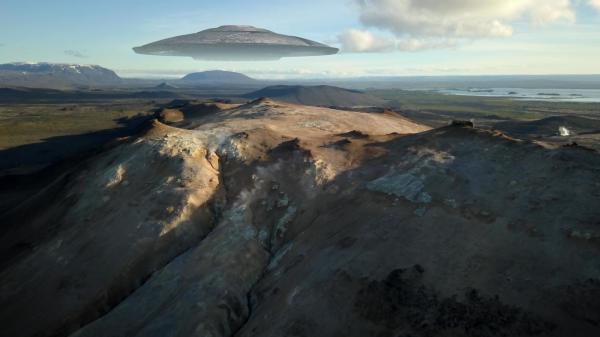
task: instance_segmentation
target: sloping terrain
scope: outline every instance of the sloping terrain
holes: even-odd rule
[[[377,106],[382,104],[386,101],[359,91],[351,90],[330,86],[296,86],[278,85],[264,88],[260,90],[244,95],[245,98],[255,99],[265,97],[291,103],[316,106],[335,106],[342,107],[365,106]]]
[[[69,158],[83,155],[90,152],[96,152],[106,144],[117,138],[137,134],[145,124],[153,118],[152,110],[156,104],[139,100],[132,100],[105,104],[101,102],[50,104],[45,103],[13,105],[0,105],[0,178],[12,175],[22,175],[35,172],[62,162]]]
[[[519,137],[546,137],[559,135],[559,127],[565,127],[574,134],[589,133],[596,133],[600,132],[600,120],[576,116],[554,116],[532,121],[509,121],[498,123],[494,126],[497,130]]]
[[[574,142],[592,149],[600,150],[600,120],[577,116],[554,116],[532,121],[507,121],[494,124],[494,128],[499,130],[512,136],[525,139],[540,140],[550,143],[559,144],[565,144]],[[561,135],[560,129],[568,133]]]
[[[69,169],[47,188],[1,217],[4,221],[0,238],[0,327],[6,336],[477,336],[591,336],[600,333],[600,270],[597,263],[599,248],[600,156],[577,147],[552,149],[459,124],[431,130],[392,113],[366,113],[293,105],[265,99],[188,118],[186,130],[155,121],[143,134]]]

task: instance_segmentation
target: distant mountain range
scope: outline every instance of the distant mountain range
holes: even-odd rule
[[[254,79],[241,73],[217,70],[190,73],[179,79],[175,80],[136,78],[121,78],[112,70],[96,65],[63,64],[43,63],[16,63],[0,64],[0,87],[15,87],[61,89],[88,89],[112,87],[135,89],[144,89],[151,88],[170,91],[177,89],[204,88],[219,87],[229,89],[236,87],[249,91],[268,85],[282,84],[305,87],[326,85],[354,89],[441,89],[502,88],[567,89],[600,89],[600,75],[543,75],[538,76],[528,75],[502,76],[454,76],[370,77],[338,79],[334,78],[282,80],[278,81]],[[323,87],[325,92],[318,94],[322,103],[326,103],[327,87]],[[167,80],[165,85],[160,85]]]
[[[294,85],[290,86],[284,85],[279,85],[275,86],[270,86],[260,90],[244,95],[245,98],[255,99],[265,97],[287,102],[306,105],[321,106],[337,106],[341,107],[362,106],[378,106],[384,104],[384,100],[362,92],[361,91],[351,90],[330,86],[302,86]]]
[[[256,80],[245,75],[240,73],[235,72],[216,70],[211,71],[207,71],[201,72],[191,73],[183,77],[181,81],[185,82],[206,83],[251,83],[256,82]]]
[[[0,64],[0,83],[4,86],[27,87],[52,88],[58,88],[91,87],[116,85],[121,83],[121,79],[114,71],[95,65],[60,64],[50,63],[9,63],[7,64]]]
[[[178,87],[168,83],[164,82],[162,82],[162,83],[154,87],[154,89],[166,90],[170,90],[177,89]]]
[[[95,65],[62,64],[50,63],[9,63],[0,65],[0,87],[13,87],[59,89],[75,89],[113,86],[122,85],[131,87],[146,86],[142,83],[157,83],[154,89],[167,90],[177,89],[179,85],[187,86],[204,85],[246,85],[259,83],[258,81],[240,73],[217,70],[191,73],[178,80],[173,80],[168,82],[136,79],[122,79],[112,70]]]

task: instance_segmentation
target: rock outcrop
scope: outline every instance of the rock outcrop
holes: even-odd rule
[[[394,114],[377,114],[299,106],[265,99],[187,120],[188,130],[155,122],[145,133],[78,165],[57,179],[54,185],[6,214],[1,241],[0,318],[3,334],[10,336],[476,336],[590,336],[600,332],[599,303],[594,295],[600,291],[600,271],[597,266],[600,210],[600,156],[576,147],[551,149],[460,124],[432,130]]]

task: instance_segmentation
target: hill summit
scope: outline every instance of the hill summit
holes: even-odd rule
[[[273,337],[288,336],[460,336],[579,337],[600,336],[600,270],[598,266],[600,203],[600,155],[574,145],[551,149],[458,121],[435,130],[397,115],[302,106],[262,99],[241,105],[193,103],[161,111],[162,121],[148,122],[140,135],[124,138],[82,162],[65,162],[56,176],[27,179],[43,187],[3,213],[0,240],[0,324],[3,336],[20,337],[45,336],[99,337],[110,336],[160,337],[165,336]],[[11,198],[22,198],[20,185],[15,184]]]
[[[245,75],[240,73],[227,71],[217,70],[213,70],[211,71],[207,71],[191,73],[185,76],[181,79],[182,81],[193,82],[202,82],[235,83],[248,83],[257,81]]]
[[[254,92],[245,95],[246,98],[257,99],[255,98],[266,97],[282,101],[298,104],[317,106],[339,106],[343,107],[356,106],[379,106],[386,101],[360,91],[352,90],[331,86],[324,85],[314,86],[305,86],[295,85],[291,86],[285,85],[278,85],[276,86],[270,86]]]

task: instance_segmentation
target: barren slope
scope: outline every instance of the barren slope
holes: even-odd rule
[[[513,136],[525,139],[539,140],[548,143],[561,145],[575,142],[580,145],[596,150],[600,150],[600,120],[576,116],[553,116],[538,120],[525,122],[523,121],[507,121],[494,124],[494,128]],[[560,136],[559,131],[560,126],[565,128],[571,133],[567,136]]]
[[[262,100],[175,123],[190,128],[185,130],[155,122],[143,136],[128,141],[74,168],[38,195],[2,217],[7,221],[1,236],[0,321],[5,336],[23,336],[409,336],[590,336],[600,332],[600,269],[597,263],[600,235],[600,156],[575,146],[550,150],[498,134],[457,125],[431,130],[391,113],[379,114],[323,109]]]
[[[265,97],[296,104],[319,106],[338,106],[342,107],[365,106],[379,106],[384,105],[387,101],[363,92],[325,85],[315,86],[298,86],[279,85],[277,86],[271,86],[243,95],[247,98],[254,99]]]

